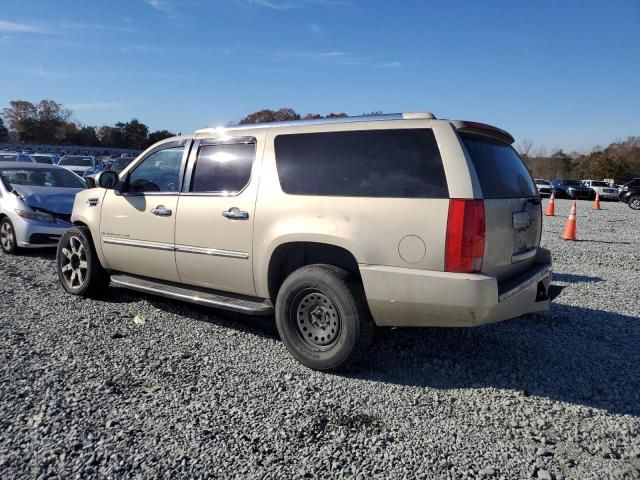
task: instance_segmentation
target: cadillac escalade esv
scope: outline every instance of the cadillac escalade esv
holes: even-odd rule
[[[66,292],[80,296],[99,295],[107,284],[252,315],[274,315],[282,341],[297,360],[316,370],[338,370],[366,352],[375,326],[475,326],[548,309],[552,255],[540,246],[542,224],[541,203],[534,181],[512,145],[511,134],[483,123],[437,119],[427,112],[315,120],[202,129],[191,135],[170,138],[153,145],[120,173],[102,171],[96,178],[97,187],[77,194],[72,215],[73,226],[60,241],[57,254],[58,277]]]

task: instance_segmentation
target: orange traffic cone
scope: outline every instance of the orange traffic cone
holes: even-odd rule
[[[576,203],[574,200],[570,213],[562,238],[565,240],[577,240],[576,235]]]
[[[602,209],[600,207],[599,193],[597,191],[596,196],[594,201],[593,210],[598,210]]]
[[[548,216],[555,216],[555,202],[554,204],[555,199],[555,195],[552,191],[550,198],[548,206],[545,215]]]

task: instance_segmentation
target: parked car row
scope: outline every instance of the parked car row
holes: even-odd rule
[[[32,154],[20,152],[0,152],[0,161],[9,162],[37,163],[49,165],[57,165],[70,171],[83,178],[91,177],[91,186],[93,186],[93,180],[96,174],[106,169],[112,169],[118,171],[122,170],[135,158],[123,154],[118,158],[114,159],[108,156],[76,155],[64,155],[61,159],[58,155],[51,153],[32,153]]]
[[[630,208],[640,209],[640,198],[637,198],[638,194],[637,189],[640,179],[635,179],[628,182],[622,186],[604,181],[590,180],[559,179],[551,181],[544,179],[535,179],[535,185],[540,196],[549,197],[553,192],[556,198],[579,199],[594,200],[597,194],[601,200],[622,201],[629,204]]]

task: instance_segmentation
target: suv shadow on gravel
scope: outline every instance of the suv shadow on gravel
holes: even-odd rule
[[[357,365],[360,371],[351,376],[378,382],[446,390],[464,388],[496,388],[516,391],[525,396],[533,395],[574,404],[603,409],[617,414],[640,415],[638,396],[640,389],[640,351],[637,347],[640,336],[640,323],[638,318],[605,311],[559,304],[555,304],[547,315],[531,314],[514,321],[470,329],[397,329],[381,331],[370,359]]]

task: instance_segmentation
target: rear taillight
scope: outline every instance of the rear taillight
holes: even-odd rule
[[[624,191],[628,191],[629,189],[629,187],[627,186],[623,186],[622,189]]]
[[[482,200],[462,199],[451,199],[449,207],[446,241],[445,262],[445,270],[449,272],[466,273],[478,272],[482,269],[485,241],[485,215],[484,204]]]

